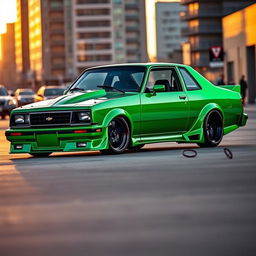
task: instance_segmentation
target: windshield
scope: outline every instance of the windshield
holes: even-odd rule
[[[60,96],[58,95],[63,95],[65,89],[63,88],[47,88],[49,89],[45,89],[44,96],[56,96],[54,95]]]
[[[0,87],[0,96],[7,96],[8,94],[7,90],[3,87]]]
[[[84,72],[81,76],[70,89],[74,91],[74,88],[80,89],[86,91],[98,90],[103,89],[97,86],[112,87],[125,92],[139,92],[140,90],[145,72],[145,67],[141,66],[120,66],[118,67],[110,67],[100,68],[89,70]]]
[[[32,91],[22,91],[18,94],[23,95],[34,95],[34,92]]]

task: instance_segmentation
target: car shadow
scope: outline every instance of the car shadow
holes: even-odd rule
[[[103,154],[99,151],[92,151],[61,153],[62,152],[54,153],[47,157],[34,157],[29,155],[25,158],[16,158],[14,157],[9,159],[14,163],[20,163],[24,161],[28,162],[38,160],[44,160],[50,161],[54,159],[81,158],[86,158],[86,160],[102,161],[110,156],[112,158],[128,157],[136,155],[143,155],[148,154],[149,158],[153,155],[149,153],[169,151],[173,153],[184,150],[191,149],[202,152],[208,151],[207,152],[211,151],[213,152],[221,150],[222,152],[224,148],[236,149],[234,150],[244,149],[245,145],[235,145],[223,144],[217,147],[209,148],[201,148],[194,144],[176,144],[178,145],[163,146],[159,147],[159,146],[154,147],[151,145],[150,147],[148,146],[139,150],[129,150],[122,154],[117,154],[107,155]],[[250,147],[250,145],[246,145],[246,147]],[[251,147],[255,147],[252,144]]]

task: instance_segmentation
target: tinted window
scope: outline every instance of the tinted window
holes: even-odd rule
[[[82,89],[86,91],[95,90],[100,90],[99,86],[105,85],[117,88],[126,92],[136,92],[140,91],[140,89],[143,79],[145,71],[145,67],[141,66],[122,66],[118,67],[109,67],[92,69],[84,72],[74,85],[70,88],[78,88]]]
[[[34,92],[32,91],[22,91],[18,94],[23,95],[34,95]]]
[[[201,89],[201,88],[194,78],[191,75],[185,68],[180,68],[180,71],[184,80],[184,82],[186,86],[187,90],[197,90]]]
[[[146,87],[146,92],[152,92],[153,90],[154,85],[165,85],[165,91],[167,92],[178,91],[182,91],[179,80],[176,73],[174,69],[153,69],[155,70],[151,70],[149,76]]]
[[[64,91],[64,89],[62,88],[47,88],[49,89],[45,89],[44,96],[52,96],[57,95],[55,96],[63,95]]]
[[[7,96],[8,94],[7,90],[3,87],[0,87],[0,96]]]

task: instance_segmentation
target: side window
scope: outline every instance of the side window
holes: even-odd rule
[[[181,88],[180,82],[176,73],[174,69],[154,69],[152,70],[151,70],[149,75],[146,87],[146,91],[144,92],[152,92],[153,90],[154,85],[164,85],[165,87],[165,92],[180,91],[182,91],[182,86]]]
[[[189,72],[184,68],[179,68],[180,71],[184,80],[184,82],[186,86],[187,90],[199,90],[202,88],[199,85]]]

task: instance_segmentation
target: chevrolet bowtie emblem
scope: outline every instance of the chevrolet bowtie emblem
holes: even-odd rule
[[[52,121],[53,119],[53,117],[48,117],[47,116],[46,121]]]

